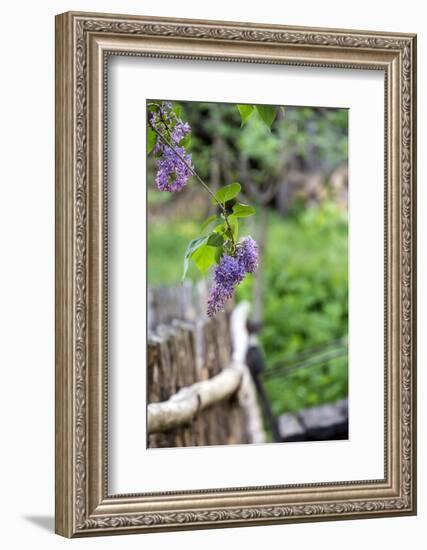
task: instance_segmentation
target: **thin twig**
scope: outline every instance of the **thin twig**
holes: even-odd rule
[[[149,119],[149,125],[153,130],[160,138],[175,154],[191,172],[195,176],[199,182],[214,199],[217,203],[222,209],[225,214],[225,208],[219,200],[215,196],[209,188],[197,173],[194,169],[185,159],[174,147],[167,138],[164,137],[155,127]]]

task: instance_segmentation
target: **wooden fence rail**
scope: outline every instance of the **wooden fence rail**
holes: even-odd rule
[[[238,390],[240,386],[242,377],[242,365],[238,364],[232,364],[217,375],[207,380],[195,383],[190,386],[181,389],[166,401],[161,403],[152,403],[148,405],[147,417],[148,433],[164,432],[191,422],[201,411],[215,404],[232,397]]]
[[[162,289],[150,290],[149,335],[147,365],[148,370],[147,383],[148,394],[147,421],[148,447],[159,447],[214,445],[262,442],[265,438],[255,393],[250,374],[244,362],[244,352],[247,336],[245,327],[247,306],[238,306],[234,312],[221,313],[211,320],[202,315],[206,293],[203,288],[194,289],[187,285],[185,291],[180,292],[175,289]]]

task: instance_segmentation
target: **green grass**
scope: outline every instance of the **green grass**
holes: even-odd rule
[[[180,282],[183,274],[183,262],[184,254],[190,240],[198,235],[200,224],[193,221],[176,220],[166,223],[160,219],[149,223],[148,228],[148,284],[153,286],[164,285],[173,285]],[[191,262],[187,276],[195,281],[199,276],[197,269]]]

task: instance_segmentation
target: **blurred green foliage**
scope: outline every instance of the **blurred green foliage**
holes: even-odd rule
[[[148,260],[147,264],[148,278],[148,284],[153,286],[178,284],[181,280],[183,272],[183,264],[184,254],[190,240],[197,236],[201,223],[198,223],[193,220],[186,220],[178,219],[165,222],[165,220],[158,219],[151,221],[148,225]],[[200,274],[191,261],[186,277],[195,281],[200,278]]]
[[[267,368],[266,385],[274,413],[279,414],[344,398],[348,392],[347,356],[343,356],[309,368],[298,369],[281,376],[268,377],[274,366],[292,361],[297,353],[348,336],[348,222],[346,213],[329,200],[311,207],[295,199],[284,218],[275,209],[273,200],[268,207],[268,233],[264,262],[264,320],[260,338],[264,348]],[[285,115],[279,113],[270,131],[255,109],[242,128],[240,115],[236,105],[182,102],[182,118],[190,122],[192,129],[191,154],[198,173],[210,184],[214,146],[220,141],[221,185],[239,181],[245,194],[245,182],[240,171],[242,158],[247,160],[251,181],[261,186],[270,181],[281,179],[284,166],[302,172],[319,169],[327,174],[348,160],[348,111],[344,109],[331,109],[303,107],[286,107]],[[189,241],[200,235],[202,220],[215,211],[193,178],[180,194],[159,193],[154,186],[154,164],[150,158],[147,179],[149,212],[148,235],[148,285],[172,285],[180,282],[183,268],[183,257]],[[249,275],[237,289],[237,299],[253,301],[253,277]],[[241,220],[239,235],[250,234],[256,238],[257,222]],[[201,276],[191,261],[187,277],[197,281]]]
[[[237,140],[238,146],[250,160],[251,166],[251,176],[255,183],[262,183],[267,179],[276,178],[285,165],[290,163],[295,167],[302,169],[309,167],[322,167],[326,172],[338,166],[347,159],[348,149],[347,127],[348,123],[348,111],[344,109],[319,111],[308,107],[286,107],[286,114],[275,121],[271,132],[265,125],[259,123],[259,115],[255,114],[246,124],[244,130],[240,132]]]
[[[260,338],[264,348],[267,367],[267,375],[273,364],[290,361],[295,354],[347,336],[348,330],[348,268],[347,215],[330,202],[304,210],[300,216],[289,219],[283,219],[271,212],[269,218],[268,238],[264,267],[264,325]],[[281,413],[336,400],[346,396],[348,383],[347,360],[346,356],[328,361],[325,365],[317,365],[287,373],[285,377],[268,378],[266,384],[275,414]],[[253,279],[248,277],[237,289],[237,298],[251,300]]]
[[[214,135],[226,144],[224,161],[229,161],[232,181],[226,181],[222,184],[240,181],[237,157],[242,153],[251,160],[251,176],[255,182],[262,183],[265,179],[277,176],[282,168],[280,160],[281,152],[286,151],[283,160],[301,168],[311,166],[321,166],[325,171],[329,171],[347,161],[348,151],[348,109],[336,109],[287,106],[285,112],[278,115],[270,130],[263,122],[258,112],[254,112],[242,129],[240,115],[235,104],[223,104],[196,102],[181,102],[183,120],[188,120],[192,128],[191,150],[194,163],[200,175],[208,181],[210,176],[211,147]]]

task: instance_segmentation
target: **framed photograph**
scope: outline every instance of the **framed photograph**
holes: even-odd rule
[[[416,514],[416,157],[416,36],[407,34],[67,12],[56,17],[56,533],[68,537],[407,515]]]

